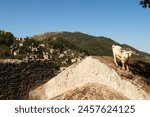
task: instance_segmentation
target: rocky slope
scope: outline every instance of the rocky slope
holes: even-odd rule
[[[86,57],[82,62],[78,63],[72,65],[50,80],[48,82],[33,90],[29,92],[29,99],[150,99],[150,89],[149,82],[143,78],[143,77],[136,74],[131,73],[133,72],[128,72],[114,66],[113,59],[109,57],[93,57],[89,56],[91,57]],[[89,91],[91,90],[92,91],[88,93],[88,89]],[[115,95],[115,98],[113,98],[113,95]],[[85,92],[86,93],[82,93],[80,92]],[[89,96],[85,95],[89,94]],[[90,84],[88,85],[85,84]]]
[[[72,90],[67,91],[53,98],[50,99],[53,100],[73,100],[71,99],[76,100],[124,100],[129,99],[118,92],[116,91],[115,91],[109,87],[105,85],[97,84],[99,83],[89,83],[87,84],[86,84],[80,87],[78,87]]]

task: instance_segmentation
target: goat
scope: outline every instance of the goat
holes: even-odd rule
[[[112,49],[114,58],[114,63],[115,61],[116,66],[118,66],[117,59],[119,59],[120,60],[122,64],[122,68],[125,69],[125,66],[127,70],[129,70],[128,66],[128,62],[130,58],[131,58],[134,53],[135,55],[135,53],[131,51],[123,50],[122,47],[121,47],[117,45],[112,45]]]

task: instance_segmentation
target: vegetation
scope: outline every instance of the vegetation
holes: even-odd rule
[[[100,36],[100,37],[93,36],[86,34],[85,34],[78,32],[73,33],[69,32],[60,32],[58,33],[52,32],[49,33],[45,33],[38,36],[38,35],[32,37],[38,40],[40,40],[46,43],[48,43],[46,42],[55,38],[60,38],[64,40],[65,42],[65,40],[70,43],[68,44],[73,44],[76,48],[80,48],[81,50],[86,52],[86,55],[90,55],[103,56],[112,56],[112,50],[111,46],[114,44],[116,44],[122,46],[123,48],[127,48],[132,50],[136,52],[137,54],[137,56],[134,56],[137,58],[148,61],[150,60],[150,54],[143,52],[140,51],[128,45],[124,44],[120,44],[116,42],[109,38]]]
[[[141,4],[143,8],[145,8],[149,7],[150,9],[150,0],[140,0],[140,6]]]
[[[64,39],[62,40],[68,43],[69,43],[70,47],[68,48],[72,47],[77,50],[81,52],[85,52],[88,55],[102,55],[111,56],[112,54],[111,49],[111,45],[114,44],[118,44],[118,43],[108,38],[104,37],[97,37],[86,34],[85,34],[78,32],[73,33],[67,32],[63,32],[59,33],[46,33],[42,35],[41,34],[39,38],[38,35],[37,35],[32,38],[36,38],[38,40],[49,41],[51,39],[55,38],[59,38]]]
[[[118,43],[109,38],[100,36],[100,37],[93,36],[86,34],[85,34],[78,32],[73,32],[75,33],[69,32],[54,32],[46,33],[34,36],[29,38],[29,37],[24,38],[23,46],[19,47],[19,40],[14,37],[11,33],[3,31],[0,31],[0,58],[11,58],[10,53],[10,46],[13,45],[14,45],[19,48],[19,55],[18,55],[12,58],[24,59],[22,58],[24,58],[31,53],[31,46],[35,48],[37,48],[37,52],[33,53],[36,54],[37,54],[39,58],[43,58],[42,57],[43,52],[48,52],[52,49],[55,50],[55,51],[52,56],[51,56],[56,63],[61,65],[63,63],[60,63],[66,59],[68,59],[68,64],[72,58],[77,58],[80,56],[90,55],[103,56],[112,56],[112,50],[111,46],[114,44],[115,44],[119,45],[125,48],[128,48],[134,51],[138,54],[138,58],[142,59],[143,60],[150,60],[150,54],[142,52],[128,45]],[[60,59],[59,55],[68,50],[70,50],[70,52],[65,55],[61,58]],[[39,44],[43,44],[46,46],[44,47],[40,47]],[[74,53],[74,57],[71,57],[71,54]]]
[[[0,58],[6,58],[10,57],[10,53],[9,48],[14,42],[15,41],[15,37],[13,36],[14,35],[9,32],[7,32],[0,30]]]

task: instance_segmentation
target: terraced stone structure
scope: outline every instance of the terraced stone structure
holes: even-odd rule
[[[27,61],[11,60],[0,60],[0,99],[21,99],[28,99],[28,94],[30,90],[46,82],[52,78],[53,75],[54,77],[54,69],[56,66],[50,61],[41,60],[35,61]]]

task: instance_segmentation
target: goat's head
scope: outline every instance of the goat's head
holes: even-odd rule
[[[117,45],[112,45],[112,49],[113,48]]]
[[[136,54],[136,52],[130,51],[128,51],[128,53],[129,57],[130,57]]]

